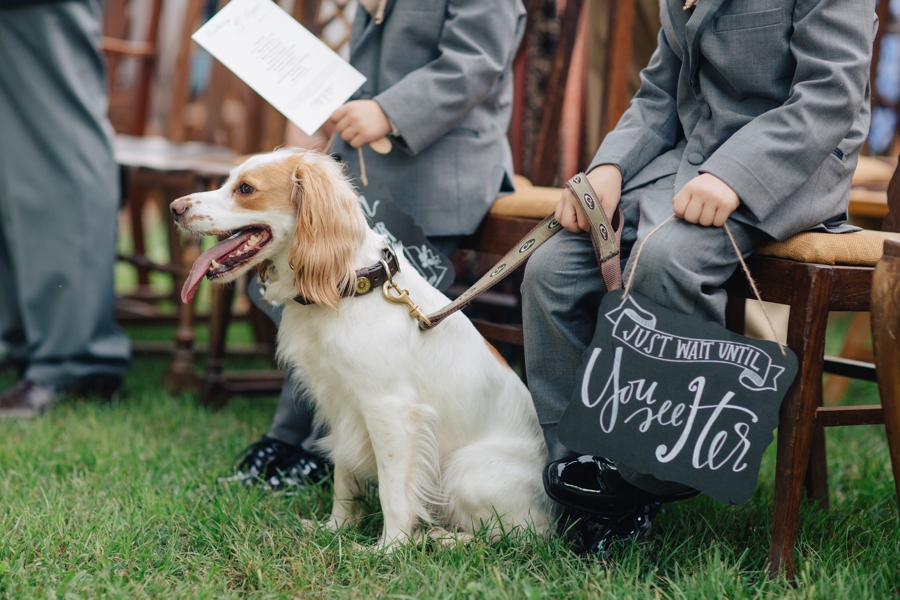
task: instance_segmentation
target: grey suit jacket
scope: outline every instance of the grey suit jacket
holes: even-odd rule
[[[743,204],[732,217],[755,226],[779,240],[822,223],[834,229],[845,220],[851,179],[869,128],[870,117],[868,75],[876,24],[873,0],[702,0],[692,11],[682,11],[683,0],[660,0],[662,27],[654,55],[641,76],[643,85],[614,131],[605,138],[591,165],[616,164],[622,171],[626,190],[667,175],[676,174],[675,191],[700,173],[712,173],[737,191]]]
[[[350,62],[369,79],[352,99],[375,99],[394,124],[400,135],[390,153],[382,156],[364,146],[367,176],[386,185],[395,200],[418,221],[428,236],[472,233],[499,194],[512,191],[512,157],[506,135],[512,108],[512,61],[524,29],[525,12],[520,0],[388,0],[383,23],[379,25],[359,7],[351,35]],[[358,152],[337,137],[332,151],[341,155],[352,173],[359,174]]]

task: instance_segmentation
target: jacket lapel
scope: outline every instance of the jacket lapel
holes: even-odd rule
[[[725,0],[701,0],[693,9],[694,12],[684,27],[684,36],[688,46],[688,53],[691,57],[692,63],[696,63],[695,57],[697,57],[700,51],[700,38]]]
[[[693,13],[690,17],[685,26],[685,36],[691,68],[691,77],[695,74],[699,65],[698,61],[700,41],[703,33],[725,0],[701,0],[693,9]]]
[[[685,35],[685,28],[691,13],[683,10],[683,0],[663,0],[666,6],[670,26],[674,33],[681,51],[682,58],[686,60],[688,51]]]
[[[357,6],[355,17],[352,30],[351,39],[356,41],[350,46],[350,56],[352,62],[353,57],[365,43],[372,38],[378,27],[384,27],[384,22],[376,26],[374,17],[369,15],[361,6]],[[388,19],[395,0],[388,0],[385,7],[384,20]]]

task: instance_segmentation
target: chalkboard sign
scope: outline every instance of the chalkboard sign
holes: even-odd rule
[[[798,370],[797,358],[789,349],[783,358],[776,343],[739,336],[714,323],[673,312],[633,292],[622,302],[623,290],[608,293],[601,304],[596,332],[579,373],[580,384],[559,424],[559,438],[565,446],[580,453],[601,456],[664,480],[683,483],[729,505],[748,502],[756,487],[762,454],[771,442],[778,423],[780,405]]]
[[[385,236],[396,252],[402,251],[404,255],[431,285],[443,292],[449,288],[455,277],[455,272],[451,261],[428,242],[421,228],[410,215],[401,209],[393,199],[389,191],[384,185],[372,180],[367,187],[357,184],[360,205],[370,221],[372,229]]]

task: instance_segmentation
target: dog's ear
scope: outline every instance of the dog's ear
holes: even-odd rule
[[[297,211],[297,222],[289,256],[291,266],[295,272],[295,283],[300,295],[313,303],[337,309],[342,290],[352,286],[355,280],[355,257],[365,238],[365,227],[354,191],[337,163],[326,157],[307,154],[300,157],[293,173],[292,199]]]

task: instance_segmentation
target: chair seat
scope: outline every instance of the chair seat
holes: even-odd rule
[[[844,265],[874,267],[883,254],[884,241],[889,238],[900,238],[900,234],[896,233],[865,230],[853,233],[841,234],[817,233],[805,232],[793,236],[782,242],[773,242],[761,245],[754,254],[800,262],[829,265],[839,264]]]
[[[172,142],[165,138],[153,136],[139,137],[117,134],[112,141],[116,161],[121,166],[146,169],[163,172],[195,172],[199,174],[213,176],[227,176],[234,165],[239,153],[229,148],[198,142],[186,142],[180,143]]]
[[[900,238],[900,234],[867,230],[854,233],[842,234],[816,233],[800,233],[784,241],[765,244],[756,250],[754,254],[802,262],[830,265],[840,264],[845,265],[873,267],[882,256],[884,241],[889,238]],[[515,180],[516,192],[496,199],[489,213],[494,216],[541,219],[554,212],[562,190],[558,188],[533,186],[526,178],[516,175]],[[864,190],[852,190],[851,199],[864,193],[886,196],[885,192],[868,192]]]
[[[560,188],[533,186],[527,178],[515,174],[514,181],[516,191],[512,194],[499,197],[494,203],[490,211],[490,215],[499,216],[538,219],[542,219],[554,212],[562,191]]]

